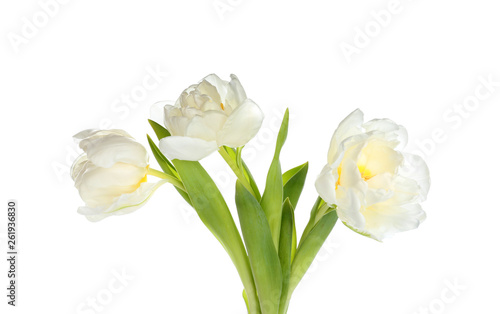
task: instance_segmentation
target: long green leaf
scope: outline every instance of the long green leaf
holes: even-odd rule
[[[282,122],[277,139],[275,153],[267,176],[265,189],[260,203],[265,213],[270,225],[274,246],[277,248],[279,247],[279,242],[281,223],[283,196],[283,182],[280,162],[279,158],[281,150],[287,138],[289,118],[289,112],[287,108]]]
[[[291,268],[292,258],[293,234],[295,225],[294,218],[294,209],[289,199],[287,198],[283,205],[282,221],[280,233],[279,257],[282,271],[283,282],[282,287],[282,292],[280,302],[279,314],[286,314],[288,305],[287,300]]]
[[[262,314],[277,314],[278,312],[282,286],[282,278],[280,261],[272,239],[270,227],[264,212],[259,203],[251,193],[238,180],[236,184],[236,202],[240,223],[250,262],[261,305]]]
[[[152,120],[148,119],[148,121],[153,129],[159,140],[165,137],[171,136],[170,132],[164,127],[161,125]]]
[[[307,162],[299,166],[289,170],[283,174],[283,199],[289,198],[293,208],[296,208],[298,201],[303,189],[305,182],[308,170],[308,162]]]
[[[174,176],[178,178],[178,175],[173,166],[168,160],[161,152],[149,135],[147,135],[148,141],[149,144],[153,153],[153,155],[164,172],[169,175]],[[191,200],[187,193],[176,187],[176,189],[178,192],[184,199],[188,204],[192,205]]]
[[[316,223],[316,219],[319,208],[325,203],[319,195],[310,213],[310,219],[304,231],[303,232],[298,246],[300,247],[300,246],[305,239]]]
[[[167,159],[159,149],[157,145],[151,139],[148,134],[148,141],[155,157],[162,168],[166,173],[174,175],[178,177],[175,169],[171,162]],[[159,140],[166,137],[171,136],[170,132],[164,127],[152,120],[148,120],[156,135]],[[168,165],[168,168],[164,167],[164,164]]]
[[[338,218],[336,211],[332,211],[323,216],[307,235],[298,249],[294,260],[292,266],[289,290],[288,294],[290,299],[291,294],[305,274],[333,228]]]
[[[240,235],[227,205],[222,195],[213,181],[199,162],[178,160],[176,158],[173,162],[191,200],[192,205],[205,225],[221,243],[229,255],[237,269],[247,294],[250,308],[253,313],[260,313],[260,308],[250,265],[248,257]]]
[[[289,198],[293,208],[296,208],[298,201],[303,189],[305,182],[308,170],[308,161],[306,163],[291,169],[284,173],[282,177],[283,179],[283,199]],[[294,258],[296,253],[297,243],[297,235],[295,223],[293,227],[292,250],[292,261]]]

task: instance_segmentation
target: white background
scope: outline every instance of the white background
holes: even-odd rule
[[[262,188],[271,157],[276,126],[287,106],[292,115],[288,140],[281,156],[284,170],[309,160],[311,171],[296,212],[298,229],[303,230],[315,197],[314,179],[326,161],[329,140],[338,123],[355,108],[362,108],[367,119],[387,117],[409,128],[410,148],[426,156],[433,179],[428,201],[423,204],[429,219],[417,230],[400,234],[382,244],[360,236],[338,223],[317,262],[295,292],[289,313],[372,313],[401,314],[426,313],[499,313],[499,284],[498,223],[500,219],[498,126],[500,87],[493,87],[488,95],[480,80],[500,81],[499,4],[490,0],[459,1],[403,0],[394,6],[389,0],[325,1],[208,0],[184,1],[65,1],[47,17],[38,1],[4,1],[0,4],[1,162],[0,199],[5,209],[8,198],[19,200],[19,306],[14,309],[6,305],[5,210],[1,214],[1,313],[80,313],[96,313],[86,305],[90,298],[112,296],[99,305],[101,313],[245,313],[239,278],[224,250],[170,186],[163,186],[145,207],[132,214],[91,223],[75,212],[82,203],[67,172],[77,150],[70,137],[82,129],[109,126],[125,129],[143,143],[152,132],[147,123],[151,104],[161,100],[175,100],[184,88],[212,72],[227,80],[230,72],[238,75],[250,98],[260,105],[267,116],[260,134],[247,146],[247,161]],[[219,156],[214,154],[202,162],[213,174],[233,211],[234,178]],[[140,96],[143,81],[154,68],[162,72],[157,84]],[[381,27],[371,13],[389,8],[393,11]],[[123,94],[141,98],[133,107],[119,102]],[[124,269],[129,277],[124,285],[113,281],[116,273]],[[347,59],[340,46],[352,45],[356,51]],[[371,33],[363,43],[358,30]],[[107,289],[110,282],[121,291],[112,293]],[[474,105],[477,89],[483,93],[479,102]],[[460,289],[451,292],[447,286],[459,283]],[[38,27],[25,26],[35,18]]]

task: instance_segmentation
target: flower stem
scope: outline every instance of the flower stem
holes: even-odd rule
[[[233,171],[236,176],[248,191],[257,199],[258,199],[249,181],[240,167],[239,167],[237,162],[232,158],[231,157],[223,147],[221,147],[218,151],[223,158],[229,166]]]
[[[149,167],[146,174],[151,175],[159,178],[165,180],[181,190],[185,192],[186,192],[184,185],[180,180],[175,177],[165,173],[161,171],[150,168]]]

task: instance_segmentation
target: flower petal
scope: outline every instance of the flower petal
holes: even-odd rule
[[[419,201],[424,201],[427,197],[430,187],[431,182],[429,170],[427,165],[423,158],[417,155],[408,153],[403,153],[404,158],[404,162],[402,166],[399,171],[400,175],[406,177],[410,178],[416,181],[420,188],[420,197]]]
[[[201,81],[197,87],[197,90],[203,95],[207,95],[214,103],[219,104],[223,101],[220,94],[221,91],[225,90],[224,84],[214,73]],[[208,82],[207,78],[210,80]]]
[[[334,175],[334,169],[328,165],[326,165],[321,172],[317,178],[315,184],[316,189],[321,198],[329,205],[336,204],[336,195],[335,191],[336,187],[336,183],[338,179],[338,174],[336,171]]]
[[[263,114],[259,106],[249,99],[246,99],[244,103],[235,109],[228,118],[223,128],[219,133],[217,137],[217,142],[219,146],[226,145],[234,148],[243,146],[255,136],[261,127],[263,119]]]
[[[189,124],[189,117],[184,117],[181,108],[170,105],[164,105],[164,122],[165,126],[170,133],[174,136],[184,136],[186,132],[187,125]]]
[[[362,230],[365,225],[365,220],[364,216],[360,213],[361,207],[360,198],[357,194],[354,189],[350,189],[339,186],[336,191],[338,200],[337,207],[337,212],[339,219],[348,225],[354,228]]]
[[[402,126],[397,124],[389,119],[374,119],[363,124],[363,128],[364,128],[366,132],[379,132],[384,133],[384,139],[387,141],[392,141],[396,143],[396,144],[393,148],[401,149],[407,146],[408,138],[408,134],[406,129]]]
[[[332,164],[337,159],[339,152],[339,147],[342,142],[349,137],[358,134],[362,132],[361,127],[363,123],[364,116],[362,110],[356,109],[343,120],[339,125],[332,137],[328,154],[328,163]]]
[[[425,220],[426,216],[424,212],[419,204],[406,204],[408,205],[391,207],[384,205],[375,205],[368,208],[363,212],[366,222],[365,228],[362,229],[373,235],[373,237],[380,241],[393,235],[398,232],[408,231],[418,228],[421,223]]]
[[[86,146],[94,140],[103,137],[110,135],[115,135],[122,136],[130,138],[134,138],[125,131],[120,129],[111,129],[107,130],[93,129],[88,129],[75,134],[73,137],[79,145],[81,149],[86,150]]]
[[[162,124],[164,123],[165,119],[165,106],[170,106],[170,104],[174,102],[172,101],[160,101],[153,104],[150,109],[150,119],[161,125]]]
[[[401,153],[388,146],[386,141],[375,139],[371,139],[362,150],[357,162],[359,167],[368,172],[370,177],[384,173],[389,173],[394,174],[403,162],[403,157]]]
[[[245,91],[239,80],[236,75],[232,74],[230,75],[231,79],[231,82],[230,80],[229,85],[228,92],[226,98],[226,105],[228,105],[233,109],[235,109],[247,99],[247,96]]]
[[[227,119],[226,115],[220,111],[206,111],[203,116],[197,116],[193,118],[187,127],[186,132],[186,136],[195,138],[199,138],[208,141],[216,141],[217,134],[223,127]]]
[[[167,182],[166,180],[161,180],[155,183],[142,183],[133,193],[123,194],[108,207],[94,208],[86,206],[78,208],[78,213],[86,216],[89,221],[96,222],[112,215],[119,215],[131,213],[144,205],[149,199],[159,186]]]
[[[219,103],[225,100],[228,88],[228,82],[226,81],[221,80],[216,74],[211,74],[207,76],[206,76],[200,83],[198,87],[201,91],[207,82],[208,83],[212,86],[215,87],[215,92],[212,98],[212,94],[206,94],[211,97],[214,102]]]
[[[109,168],[98,167],[88,161],[80,172],[75,181],[75,186],[79,191],[81,197],[87,206],[93,207],[110,205],[118,197],[124,193],[130,193],[135,190],[146,175],[147,169],[143,167],[137,167],[130,164],[118,163]]]
[[[202,139],[182,136],[170,136],[160,140],[159,147],[162,152],[166,157],[170,159],[174,159],[196,161],[200,160],[209,155],[218,149],[216,141],[206,141]]]
[[[74,182],[76,180],[84,168],[86,164],[88,161],[87,155],[84,153],[83,153],[74,161],[70,170],[70,175]]]
[[[84,145],[88,160],[97,166],[105,168],[109,168],[119,162],[131,164],[140,167],[146,167],[148,164],[148,154],[145,148],[138,142],[131,138],[118,135],[109,135],[101,137],[94,137],[83,140]]]
[[[119,162],[129,163],[140,167],[144,167],[148,165],[148,155],[146,149],[126,132],[118,129],[102,130],[89,129],[81,132],[74,136],[75,140],[79,143],[80,148],[84,150],[88,159],[94,164],[101,167],[108,168]]]

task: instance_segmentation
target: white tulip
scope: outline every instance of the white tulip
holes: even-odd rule
[[[209,155],[223,145],[235,148],[244,145],[255,136],[262,124],[263,114],[260,108],[252,100],[248,99],[244,90],[238,79],[235,75],[231,75],[231,82],[223,81],[214,73],[204,78],[200,83],[191,86],[184,91],[174,105],[164,105],[164,124],[171,134],[171,136],[161,139],[159,146],[164,155],[171,159],[175,159],[197,161]]]
[[[118,215],[132,212],[144,205],[155,190],[166,181],[162,180],[154,183],[146,183],[149,166],[147,150],[123,130],[85,130],[73,136],[79,143],[80,148],[85,151],[74,163],[71,169],[71,176],[86,206],[80,207],[77,212],[84,215],[91,221],[98,221],[111,215]]]
[[[419,203],[425,200],[430,186],[429,172],[426,163],[418,156],[399,151],[407,145],[407,132],[405,128],[387,119],[375,119],[363,124],[363,114],[358,108],[340,123],[332,138],[328,155],[328,163],[317,178],[316,189],[323,200],[329,205],[337,205],[337,211],[339,219],[352,229],[362,234],[380,241],[398,232],[415,229],[425,220],[426,216]]]

